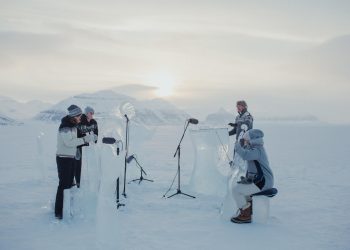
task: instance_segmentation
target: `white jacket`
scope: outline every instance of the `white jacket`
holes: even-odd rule
[[[77,155],[77,146],[85,144],[85,142],[83,138],[77,138],[77,128],[75,127],[62,127],[64,128],[60,128],[58,133],[57,140],[57,148],[56,155],[60,157],[64,157],[75,158]]]

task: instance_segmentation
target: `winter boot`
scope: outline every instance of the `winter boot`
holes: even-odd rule
[[[249,207],[240,209],[240,214],[238,216],[234,217],[231,218],[231,222],[236,223],[251,223],[251,215],[252,207],[250,203],[249,202]]]

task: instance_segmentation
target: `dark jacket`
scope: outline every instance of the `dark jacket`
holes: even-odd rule
[[[247,125],[248,129],[249,130],[253,128],[253,116],[246,110],[244,110],[244,111],[236,116],[235,120],[235,124],[234,128],[230,131],[229,132],[229,136],[236,135],[236,140],[237,140],[241,132],[241,127],[243,124]]]
[[[87,119],[87,117],[84,113],[81,117],[81,121],[78,125],[77,127],[78,129],[78,138],[84,137],[87,134],[91,132],[98,136],[98,127],[97,123],[95,119],[91,119],[90,122]],[[88,145],[88,142],[87,144],[84,145]]]

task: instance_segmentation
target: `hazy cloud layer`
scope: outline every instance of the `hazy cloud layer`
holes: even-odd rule
[[[258,113],[314,114],[327,121],[350,122],[350,118],[340,116],[334,109],[344,114],[350,106],[347,96],[350,76],[348,70],[350,51],[350,2],[346,1],[258,1],[140,1],[81,1],[46,1],[42,0],[6,1],[0,0],[0,90],[2,94],[24,100],[35,99],[58,101],[68,95],[114,87],[118,85],[133,84],[147,85],[159,88],[172,87],[173,93],[168,98],[178,105],[202,116],[221,107],[232,108],[236,99],[246,98]],[[140,90],[136,96],[143,98]],[[150,91],[143,95],[150,98]]]

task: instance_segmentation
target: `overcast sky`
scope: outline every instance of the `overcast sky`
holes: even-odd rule
[[[158,87],[154,97],[159,96],[165,98],[194,115],[202,116],[223,107],[234,112],[236,99],[246,99],[252,114],[278,116],[313,114],[324,121],[350,123],[349,109],[350,105],[350,1],[322,0],[271,1],[197,0],[122,1],[112,0],[62,0],[58,1],[44,0],[0,0],[0,94],[23,101],[37,99],[53,103],[75,94],[100,90],[127,84],[138,84]]]

